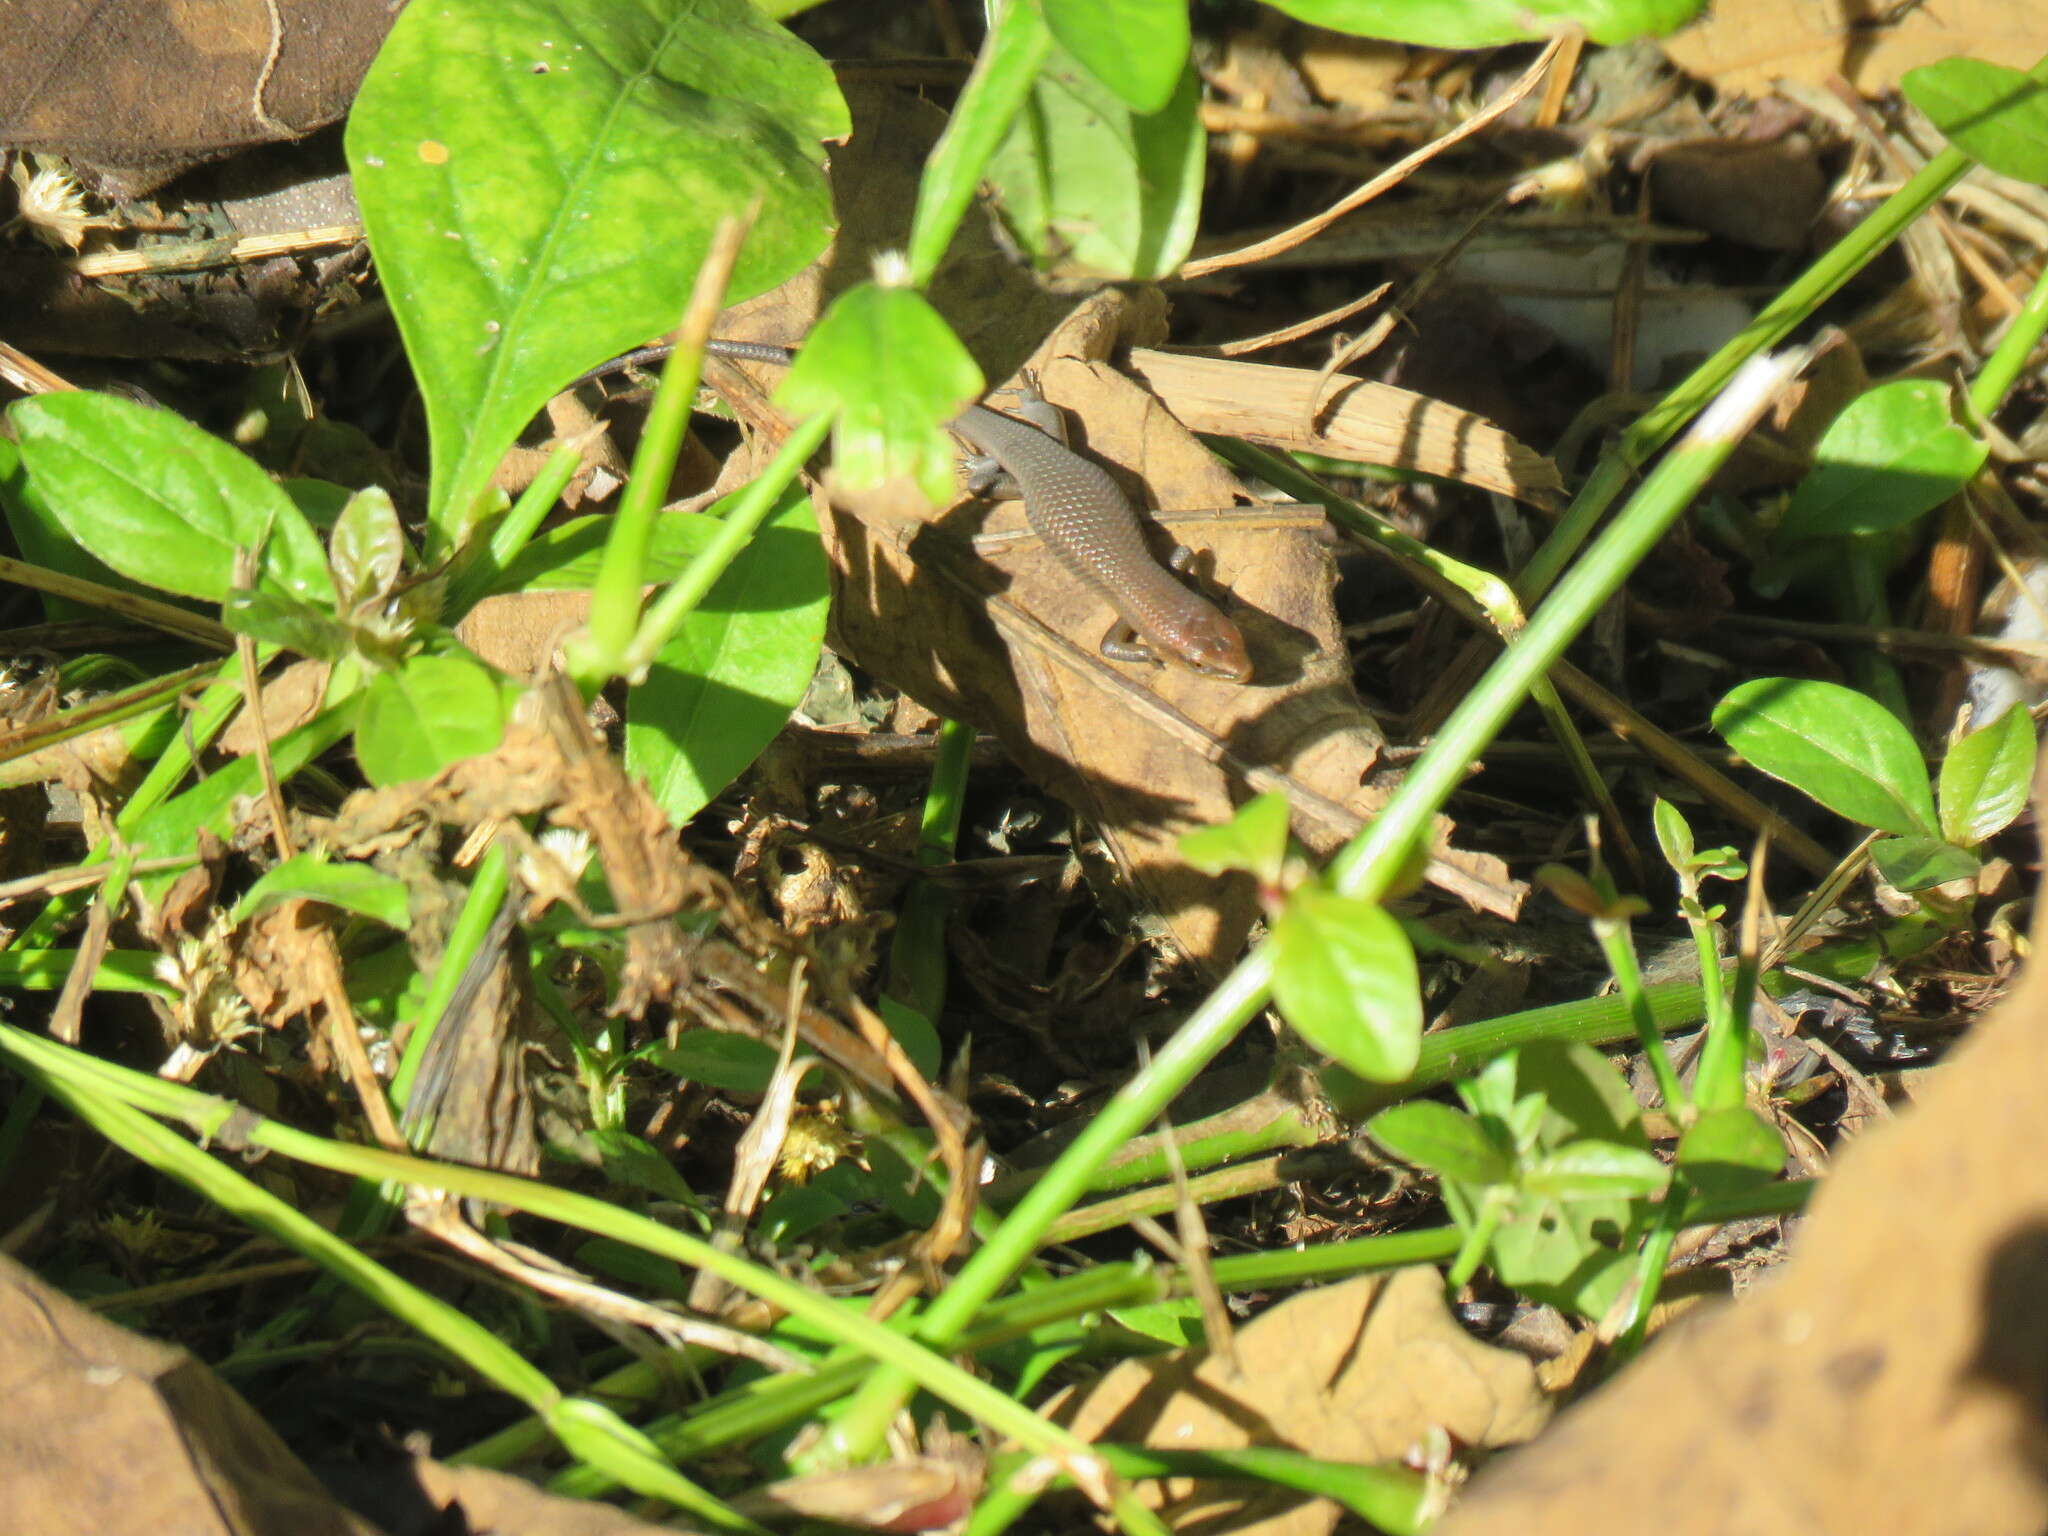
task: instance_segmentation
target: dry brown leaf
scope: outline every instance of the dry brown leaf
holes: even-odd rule
[[[2012,995],[1978,1025],[1911,1110],[1843,1151],[1782,1274],[1745,1302],[1715,1305],[1676,1327],[1633,1369],[1569,1411],[1544,1438],[1484,1473],[1437,1536],[1597,1536],[1655,1530],[1666,1536],[1886,1533],[2039,1532],[2048,1523],[2048,1164],[2040,1155],[2041,1127],[2048,1114],[2048,975],[2030,966]],[[2036,916],[2035,953],[2048,938],[2047,908]]]
[[[1717,0],[1704,19],[1664,41],[1665,52],[1681,68],[1731,93],[1765,94],[1781,77],[1820,85],[1839,74],[1865,95],[1878,95],[1894,87],[1906,70],[1962,54],[2025,70],[2048,50],[2048,9],[2012,0],[1940,0],[1939,4],[1872,5],[1866,0]]]
[[[739,1512],[767,1522],[796,1518],[870,1530],[909,1532],[954,1528],[970,1514],[986,1480],[985,1459],[974,1444],[964,1438],[934,1445],[923,1454],[903,1456],[885,1463],[781,1480],[739,1497],[732,1503]]]
[[[422,1458],[411,1463],[412,1478],[432,1508],[445,1510],[460,1505],[463,1530],[495,1536],[676,1536],[679,1531],[689,1536],[689,1529],[672,1520],[656,1527],[637,1520],[613,1506],[548,1495],[517,1477],[476,1466],[449,1465]]]
[[[1117,475],[1139,505],[1153,507],[1160,553],[1174,540],[1210,557],[1211,581],[1246,631],[1257,670],[1250,688],[1172,668],[1142,669],[1103,660],[1097,646],[1115,615],[1030,536],[1017,506],[964,504],[936,514],[903,486],[838,497],[821,523],[834,565],[834,640],[839,649],[925,706],[991,731],[1038,781],[1090,816],[1140,897],[1184,954],[1218,963],[1235,954],[1257,913],[1248,883],[1194,874],[1176,853],[1181,832],[1228,817],[1253,790],[1286,789],[1305,842],[1324,850],[1357,833],[1383,798],[1359,787],[1376,763],[1383,739],[1352,688],[1331,596],[1332,568],[1315,509],[1246,507],[1237,481],[1150,395],[1106,360],[1123,344],[1164,339],[1164,305],[1156,290],[1103,292],[1053,327],[1046,295],[970,220],[934,284],[934,298],[993,378],[1032,358],[1043,393],[1067,412],[1080,445]],[[938,119],[887,94],[855,99],[856,135],[833,160],[834,177],[863,189],[831,254],[810,271],[724,317],[719,335],[798,346],[821,305],[851,277],[865,275],[871,251],[901,242],[886,188],[914,186],[913,157]],[[1473,904],[1512,913],[1521,894],[1498,861],[1442,852],[1429,877]],[[780,374],[712,360],[706,374],[757,429],[781,433],[764,397]]]
[[[1237,1352],[1252,1368],[1246,1377],[1234,1378],[1224,1360],[1193,1350],[1124,1362],[1092,1386],[1053,1404],[1053,1415],[1086,1439],[1141,1443],[1158,1449],[1193,1450],[1281,1447],[1336,1461],[1362,1464],[1398,1460],[1438,1429],[1468,1446],[1501,1446],[1526,1440],[1540,1429],[1551,1411],[1530,1359],[1475,1340],[1448,1311],[1438,1271],[1419,1267],[1310,1290],[1276,1305],[1237,1333]],[[1226,1523],[1233,1536],[1326,1536],[1340,1517],[1338,1506],[1281,1489],[1248,1495],[1243,1485],[1208,1485],[1176,1479],[1138,1485],[1141,1496],[1181,1528],[1211,1529]]]
[[[10,84],[0,103],[0,143],[63,155],[77,164],[97,166],[133,196],[193,164],[239,147],[299,137],[342,116],[394,16],[387,0],[96,0],[37,0],[33,25],[13,25],[0,32],[0,77]]]
[[[106,1532],[159,1531],[189,1536],[378,1536],[373,1527],[342,1510],[246,1402],[182,1350],[136,1336],[78,1306],[4,1255],[0,1255],[0,1479],[0,1530],[46,1536],[102,1536]]]
[[[837,497],[825,526],[836,569],[835,638],[844,651],[927,706],[992,731],[1039,782],[1089,815],[1133,886],[1182,951],[1206,963],[1227,959],[1241,943],[1256,913],[1249,886],[1190,871],[1175,847],[1183,831],[1227,818],[1250,790],[1286,788],[1305,841],[1325,849],[1358,832],[1380,801],[1362,787],[1383,742],[1352,688],[1331,594],[1333,570],[1314,509],[1238,507],[1239,485],[1159,402],[1103,360],[1134,332],[1153,340],[1164,326],[1158,294],[1102,293],[1071,314],[1034,358],[1039,387],[1076,422],[1088,452],[1111,469],[1172,537],[1208,557],[1227,606],[1245,630],[1256,668],[1252,686],[1223,683],[1176,667],[1136,668],[1103,660],[1096,647],[1115,616],[1101,595],[1080,585],[1027,530],[1020,507],[964,504],[935,515],[895,489]],[[1512,912],[1518,892],[1497,861],[1441,856],[1430,877],[1476,904]]]
[[[340,1506],[240,1396],[184,1351],[129,1332],[80,1306],[4,1255],[0,1255],[0,1462],[0,1530],[17,1536],[98,1536],[136,1531],[181,1536],[383,1536],[379,1528]],[[401,1464],[395,1477],[372,1470],[384,1503],[421,1516],[419,1529],[489,1531],[499,1536],[653,1536],[654,1529],[610,1507],[549,1496],[515,1478],[477,1468],[451,1468],[423,1459]]]
[[[318,978],[321,973],[311,950],[322,941],[325,921],[308,900],[294,899],[263,909],[245,924],[237,936],[232,955],[233,985],[267,1027],[279,1030],[296,1017],[312,1018],[323,996]]]

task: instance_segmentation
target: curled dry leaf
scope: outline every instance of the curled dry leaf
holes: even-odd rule
[[[1193,549],[1210,572],[1205,582],[1244,631],[1256,668],[1249,686],[1220,681],[1174,666],[1145,668],[1103,659],[1097,645],[1116,618],[1105,597],[1078,582],[1026,528],[1021,507],[967,501],[933,515],[892,487],[870,495],[837,494],[825,525],[836,568],[835,639],[847,654],[932,709],[992,731],[1037,780],[1091,817],[1127,877],[1182,951],[1202,962],[1224,962],[1241,943],[1257,911],[1248,883],[1189,870],[1175,846],[1182,832],[1227,818],[1251,789],[1284,788],[1305,842],[1327,850],[1360,830],[1380,801],[1362,786],[1384,742],[1353,689],[1331,594],[1334,574],[1318,508],[1242,505],[1239,484],[1163,406],[1105,359],[1125,340],[1162,334],[1163,300],[1117,292],[1083,304],[1038,350],[1033,371],[1043,393],[1075,422],[1087,452],[1112,471],[1138,505],[1151,506],[1157,554],[1174,541]],[[1475,904],[1512,913],[1520,892],[1497,861],[1440,851],[1430,877]]]
[[[1197,578],[1244,629],[1256,667],[1249,687],[1171,667],[1145,668],[1103,659],[1097,646],[1115,618],[1106,600],[1078,582],[1029,532],[1015,503],[964,502],[936,512],[900,485],[857,495],[836,490],[821,524],[834,565],[834,641],[840,650],[923,705],[991,732],[1038,781],[1089,816],[1133,887],[1183,953],[1210,964],[1234,955],[1257,913],[1250,882],[1189,871],[1175,847],[1181,832],[1227,818],[1251,791],[1284,788],[1297,813],[1297,832],[1314,848],[1329,849],[1361,829],[1384,797],[1360,787],[1379,759],[1383,738],[1353,689],[1332,599],[1333,569],[1318,508],[1249,505],[1240,485],[1163,405],[1109,360],[1125,346],[1164,339],[1164,300],[1156,290],[1101,292],[1053,327],[1047,296],[970,221],[934,282],[932,296],[992,377],[1003,378],[1028,356],[1043,393],[1066,412],[1078,446],[1111,471],[1137,506],[1155,509],[1147,536],[1162,556],[1175,541],[1194,550],[1206,568]],[[717,335],[797,347],[831,294],[867,272],[871,252],[902,242],[891,211],[912,206],[916,164],[938,120],[886,95],[854,94],[855,138],[832,158],[835,182],[861,188],[833,250],[810,270],[722,319]],[[1440,849],[1428,877],[1471,904],[1512,914],[1522,893],[1498,861]],[[705,372],[749,425],[775,438],[783,428],[765,399],[781,373],[712,360]],[[1498,457],[1500,483],[1513,484],[1522,461]],[[902,185],[902,203],[866,193]],[[1410,416],[1428,405],[1403,394]],[[1521,450],[1533,476],[1542,462]]]
[[[1438,1272],[1423,1266],[1309,1290],[1277,1305],[1237,1333],[1237,1351],[1257,1368],[1238,1378],[1221,1357],[1195,1350],[1127,1361],[1090,1386],[1055,1402],[1049,1411],[1085,1439],[1141,1443],[1164,1451],[1278,1447],[1356,1465],[1396,1461],[1439,1430],[1470,1447],[1501,1446],[1529,1439],[1546,1421],[1551,1407],[1528,1358],[1476,1341],[1446,1309]],[[1246,1487],[1177,1479],[1138,1485],[1140,1494],[1180,1529],[1228,1529],[1236,1536],[1327,1536],[1341,1513],[1334,1503],[1276,1489],[1247,1494]]]

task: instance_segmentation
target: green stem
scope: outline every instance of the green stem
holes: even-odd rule
[[[563,1442],[636,1492],[682,1508],[720,1530],[760,1534],[760,1530],[644,1450],[624,1424],[594,1402],[569,1400],[539,1371],[473,1318],[403,1279],[277,1197],[106,1091],[105,1064],[7,1026],[0,1046],[26,1076],[50,1092],[109,1141],[189,1187],[235,1217],[315,1260],[329,1273],[436,1342],[500,1389],[524,1401]]]
[[[133,1107],[183,1120],[209,1142],[263,1147],[312,1166],[499,1203],[594,1234],[615,1238],[690,1267],[705,1269],[842,1341],[1032,1450],[1068,1462],[1087,1462],[1091,1449],[1068,1431],[1050,1424],[990,1385],[916,1342],[783,1275],[655,1221],[604,1201],[508,1174],[426,1160],[377,1148],[329,1141],[254,1114],[240,1105],[89,1056],[0,1023],[0,1052],[52,1087],[122,1101]]]
[[[783,493],[792,485],[805,462],[822,444],[830,428],[830,417],[822,414],[797,425],[759,476],[736,495],[718,523],[718,530],[675,581],[662,591],[644,615],[614,669],[631,681],[642,680],[662,650],[763,523],[781,507]],[[629,613],[638,613],[638,591],[635,587]]]
[[[1263,1006],[1270,980],[1270,946],[1261,946],[1216,987],[1147,1067],[1121,1089],[1005,1219],[994,1237],[966,1263],[923,1316],[917,1337],[937,1349],[949,1349],[965,1325],[1035,1253],[1047,1229],[1082,1198],[1098,1169],[1127,1141],[1144,1132],[1172,1100]],[[880,1369],[873,1373],[831,1427],[811,1465],[830,1465],[860,1458],[876,1445],[913,1385],[899,1370]]]
[[[1669,1112],[1685,1124],[1691,1106],[1664,1045],[1663,1037],[1647,995],[1627,922],[1604,918],[1594,920],[1593,927],[1619,992],[1628,1007],[1633,1029]]]
[[[587,632],[569,650],[570,671],[587,697],[617,672],[633,675],[622,661],[638,626],[656,518],[667,493],[695,401],[703,355],[701,345],[680,344],[670,352],[635,455],[630,477],[611,527],[593,592]]]
[[[1985,361],[1969,390],[1969,405],[1980,418],[1990,418],[2023,373],[2048,324],[2048,266],[2038,275],[2019,313],[2013,319],[1991,356]]]
[[[1536,682],[1648,554],[1803,360],[1795,356],[1754,363],[1694,426],[1687,439],[1665,457],[1626,508],[1589,549],[1451,715],[1385,809],[1331,865],[1332,882],[1341,893],[1377,901],[1399,878],[1413,849],[1426,846],[1436,814]]]
[[[1010,0],[994,23],[948,123],[922,173],[907,253],[912,282],[922,288],[935,274],[998,146],[1023,108],[1041,66],[1052,49],[1052,37],[1034,0]]]

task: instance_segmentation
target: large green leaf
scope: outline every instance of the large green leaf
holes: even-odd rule
[[[548,529],[529,542],[490,586],[493,593],[553,590],[589,591],[597,580],[613,519],[607,515],[574,518]],[[670,512],[656,515],[644,570],[649,581],[663,583],[676,579],[700,551],[718,535],[718,519],[702,513]]]
[[[513,700],[508,683],[466,652],[409,656],[395,670],[374,677],[364,692],[356,736],[358,761],[370,783],[379,786],[428,778],[455,761],[492,751],[501,741]]]
[[[658,804],[677,824],[694,814],[741,772],[782,728],[808,688],[821,646],[829,597],[826,567],[806,493],[797,486],[686,619],[628,702],[626,761],[629,772],[646,780]]]
[[[1918,836],[1880,838],[1870,846],[1870,859],[1880,878],[1900,891],[1918,891],[1952,881],[1972,878],[1978,874],[1982,861],[1972,852],[1937,838]]]
[[[81,547],[133,582],[219,604],[231,591],[239,551],[261,552],[260,589],[331,605],[334,593],[320,542],[292,500],[246,454],[173,414],[111,395],[80,391],[48,394],[16,402],[7,412],[36,498]]]
[[[987,167],[1006,224],[1040,267],[1123,280],[1153,278],[1174,272],[1191,247],[1200,213],[1206,139],[1198,117],[1199,91],[1193,71],[1188,69],[1158,112],[1139,115],[1070,56],[1055,47],[1034,84],[1028,101]]]
[[[1785,1164],[1786,1149],[1778,1131],[1744,1103],[1708,1111],[1683,1133],[1678,1149],[1678,1164],[1695,1190],[1709,1196],[1737,1193],[1774,1179]]]
[[[409,897],[403,881],[359,863],[330,862],[326,855],[305,853],[283,861],[263,874],[233,907],[238,924],[290,900],[301,899],[322,902],[381,923],[402,932],[410,926]]]
[[[369,238],[425,400],[433,457],[430,515],[439,552],[461,539],[499,456],[550,395],[578,373],[676,323],[717,220],[761,204],[727,296],[736,301],[772,287],[823,250],[832,220],[820,142],[849,132],[845,107],[826,63],[745,0],[610,0],[602,6],[531,0],[439,0],[404,11],[364,83],[351,114],[346,147]]]
[[[2019,70],[1978,59],[1955,57],[1908,71],[1900,82],[1905,95],[1958,147],[1996,172],[2033,184],[2048,183],[2048,86]]]
[[[1648,1150],[1602,1140],[1587,1139],[1570,1142],[1534,1161],[1522,1174],[1521,1185],[1532,1194],[1568,1201],[1615,1197],[1640,1197],[1660,1192],[1669,1183],[1670,1169]]]
[[[1342,32],[1440,48],[1479,48],[1544,38],[1576,22],[1594,43],[1617,44],[1648,36],[1663,36],[1685,24],[1704,8],[1705,0],[1273,0],[1275,8],[1308,22]]]
[[[1519,1082],[1524,1088],[1542,1093],[1547,1109],[1542,1144],[1555,1147],[1571,1140],[1588,1138],[1641,1150],[1649,1147],[1649,1138],[1641,1123],[1640,1109],[1625,1079],[1602,1052],[1586,1044],[1543,1041],[1519,1049]]]
[[[1190,27],[1186,0],[1044,0],[1045,19],[1059,44],[1136,113],[1158,112],[1173,96],[1190,52]]]
[[[1836,684],[1766,677],[1736,686],[1714,709],[1713,726],[1754,767],[1789,784],[1856,824],[1904,835],[1938,835],[1930,783],[1918,749],[1902,722],[1870,698]]]

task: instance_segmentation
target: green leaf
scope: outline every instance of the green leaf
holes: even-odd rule
[[[1783,1168],[1786,1155],[1780,1134],[1747,1105],[1735,1105],[1702,1114],[1681,1136],[1676,1162],[1695,1191],[1710,1196],[1735,1194],[1773,1180]]]
[[[1643,1198],[1663,1190],[1669,1182],[1671,1169],[1646,1149],[1600,1140],[1573,1141],[1536,1160],[1521,1174],[1520,1185],[1532,1194],[1568,1201],[1612,1197]]]
[[[1392,1107],[1374,1116],[1365,1127],[1368,1135],[1390,1154],[1411,1165],[1474,1186],[1505,1184],[1514,1177],[1514,1164],[1508,1152],[1489,1137],[1478,1118],[1443,1104],[1424,1099]]]
[[[1554,1147],[1571,1140],[1590,1139],[1645,1150],[1651,1145],[1641,1122],[1640,1108],[1625,1079],[1602,1052],[1589,1045],[1552,1042],[1530,1044],[1519,1049],[1519,1079],[1524,1088],[1541,1092],[1549,1110],[1542,1136],[1542,1144]]]
[[[1908,71],[1900,81],[1906,97],[1957,147],[1995,171],[2035,185],[2048,183],[2048,88],[2020,70],[1976,59],[1956,57]]]
[[[966,211],[976,198],[991,156],[1028,98],[1039,69],[1055,46],[1039,6],[1021,2],[1000,7],[940,140],[927,159],[920,179],[907,255],[912,281],[922,286],[932,281]]]
[[[1376,1081],[1398,1081],[1411,1073],[1419,1056],[1423,1020],[1415,955],[1399,925],[1380,907],[1309,884],[1296,890],[1273,925],[1275,999],[1283,1015],[1308,1043],[1362,1077]]]
[[[379,787],[431,777],[449,764],[493,750],[501,742],[511,703],[505,681],[479,661],[463,653],[409,656],[396,670],[375,676],[364,691],[356,734],[357,759],[370,783]]]
[[[1135,113],[1152,113],[1164,108],[1181,82],[1190,47],[1190,28],[1186,0],[1044,0],[1045,19],[1057,42],[1097,80],[1112,91]]]
[[[667,1158],[646,1140],[620,1129],[593,1128],[579,1138],[579,1144],[594,1151],[601,1160],[608,1180],[617,1187],[640,1190],[685,1206],[697,1207],[698,1198]]]
[[[1919,891],[1954,880],[1974,878],[1981,867],[1981,861],[1971,852],[1935,837],[1907,836],[1880,839],[1871,846],[1870,857],[1880,877],[1899,891]]]
[[[1815,451],[1816,467],[1795,490],[1779,527],[1781,537],[1789,541],[1879,533],[1910,522],[1952,495],[1984,464],[1989,445],[1956,422],[1948,385],[1937,381],[1908,379],[1879,385],[1854,399],[1830,425]]]
[[[335,521],[329,540],[329,563],[334,578],[340,611],[346,612],[363,605],[379,603],[393,590],[403,573],[409,549],[389,494],[374,486],[350,497]]]
[[[1956,742],[1941,765],[1939,776],[1940,827],[1947,841],[1960,847],[1973,847],[2006,827],[2025,809],[2033,778],[2037,749],[2036,727],[2026,709],[2014,707],[1987,726]]]
[[[1533,1300],[1544,1301],[1589,1319],[1603,1317],[1634,1273],[1634,1260],[1593,1238],[1588,1203],[1561,1208],[1547,1202],[1516,1214],[1496,1231],[1488,1255],[1498,1280]]]
[[[1474,1114],[1494,1120],[1504,1127],[1512,1117],[1518,1100],[1519,1050],[1511,1049],[1492,1058],[1476,1074],[1456,1081],[1453,1086],[1459,1096]]]
[[[1182,836],[1178,844],[1181,855],[1194,869],[1214,876],[1234,871],[1248,872],[1269,888],[1279,885],[1289,849],[1290,810],[1285,794],[1270,790],[1247,801],[1228,822],[1197,829]]]
[[[1676,806],[1659,796],[1653,801],[1653,826],[1660,849],[1668,865],[1678,872],[1685,873],[1695,854],[1695,840],[1688,822]]]
[[[615,521],[609,516],[590,516],[567,520],[531,540],[491,586],[491,593],[549,590],[590,590],[594,585],[601,565],[605,541]],[[655,516],[645,570],[648,581],[672,582],[718,533],[718,517],[704,513],[670,512]]]
[[[788,1185],[777,1191],[762,1207],[753,1228],[758,1242],[778,1247],[795,1242],[824,1224],[846,1214],[854,1198],[866,1199],[866,1195],[851,1197],[845,1192],[844,1180],[832,1177],[841,1170],[837,1166],[808,1184]]]
[[[725,299],[734,303],[773,287],[822,251],[833,223],[820,142],[849,132],[845,107],[826,63],[746,0],[614,0],[598,7],[539,0],[438,0],[400,14],[353,103],[346,136],[349,165],[373,252],[425,401],[432,455],[430,556],[458,544],[503,452],[551,394],[580,372],[674,324],[718,221],[761,203]]]
[[[238,589],[231,591],[221,610],[221,621],[235,633],[315,659],[333,661],[346,650],[350,633],[326,606],[268,592]]]
[[[601,1274],[626,1283],[637,1291],[665,1297],[674,1301],[687,1303],[690,1281],[681,1266],[674,1261],[614,1239],[591,1238],[578,1245],[574,1251],[573,1260],[580,1269]]]
[[[636,1057],[653,1062],[680,1079],[738,1093],[754,1095],[766,1093],[778,1061],[777,1052],[764,1042],[731,1032],[707,1029],[682,1030],[673,1046],[655,1044],[635,1053]]]
[[[317,537],[288,496],[248,456],[172,413],[109,395],[78,391],[42,395],[16,402],[7,413],[18,437],[21,462],[44,505],[79,545],[134,582],[214,603],[224,603],[233,585],[238,551],[260,553],[258,586],[267,592],[332,605],[332,587]]]
[[[943,1061],[943,1047],[936,1028],[924,1013],[895,998],[884,995],[876,1000],[876,1011],[918,1071],[928,1080],[937,1080]]]
[[[1057,270],[1062,276],[1138,280],[1170,276],[1192,247],[1200,212],[1207,139],[1199,119],[1199,86],[1192,68],[1183,73],[1170,97],[1156,113],[1136,114],[1076,61],[1055,48],[1033,85],[1030,98],[986,168],[1006,225],[1040,270]]]
[[[1573,23],[1583,26],[1592,42],[1608,45],[1667,35],[1692,19],[1704,8],[1705,0],[1273,0],[1276,9],[1312,24],[1351,34],[1446,49],[1474,49],[1545,38]]]
[[[319,478],[286,476],[279,481],[280,487],[292,500],[315,529],[329,529],[335,524],[354,492],[346,486]]]
[[[1107,1309],[1107,1315],[1122,1326],[1173,1349],[1197,1346],[1205,1341],[1199,1301],[1191,1296],[1153,1303]]]
[[[900,475],[913,476],[928,499],[940,505],[953,497],[955,452],[939,424],[959,413],[983,390],[983,376],[951,328],[923,296],[911,289],[867,282],[840,295],[815,326],[774,398],[798,415],[834,412],[834,473],[853,490],[872,487]]]
[[[828,574],[806,491],[793,485],[778,511],[739,554],[657,657],[646,680],[628,697],[625,753],[628,772],[646,780],[657,804],[680,825],[737,777],[781,730],[809,687],[822,642],[829,598]]]
[[[57,518],[22,465],[18,446],[0,433],[0,505],[21,557],[34,565],[118,591],[154,595],[149,588],[114,571],[82,549]],[[41,595],[43,613],[52,622],[99,616],[99,611],[82,603],[46,594]]]
[[[359,863],[334,863],[316,854],[301,854],[280,863],[261,875],[234,906],[234,920],[238,925],[269,909],[296,898],[318,901],[367,918],[403,933],[412,926],[407,889],[402,881]]]
[[[1854,823],[1899,834],[1937,834],[1932,795],[1924,761],[1903,723],[1867,696],[1833,684],[1781,678],[1762,678],[1736,686],[1714,708],[1713,727],[1755,768],[1787,783]]]

